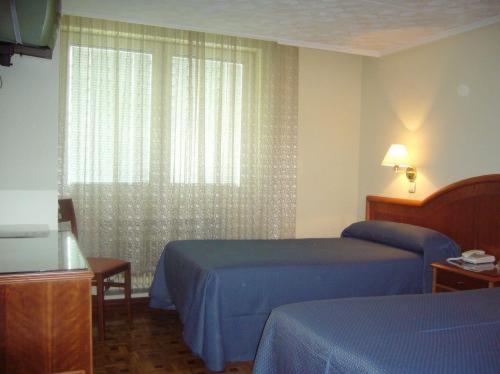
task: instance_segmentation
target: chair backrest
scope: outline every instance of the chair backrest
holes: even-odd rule
[[[66,222],[70,222],[71,226],[71,230],[76,239],[78,236],[78,232],[77,228],[76,217],[73,202],[71,198],[64,199],[59,199],[58,202],[59,206],[58,213],[58,223]]]

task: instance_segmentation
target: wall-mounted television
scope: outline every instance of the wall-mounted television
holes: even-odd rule
[[[11,58],[13,54],[21,54],[50,59],[56,39],[59,22],[61,5],[59,0],[0,0],[0,65],[7,66],[11,66]]]

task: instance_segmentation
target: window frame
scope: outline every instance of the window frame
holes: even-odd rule
[[[168,176],[169,184],[175,186],[229,186],[238,187],[241,185],[242,175],[242,152],[244,144],[243,138],[244,120],[244,98],[245,100],[244,92],[245,76],[247,73],[246,65],[242,60],[238,61],[237,60],[229,61],[208,57],[206,57],[202,60],[219,62],[222,64],[227,63],[241,66],[241,103],[240,114],[241,114],[239,130],[240,137],[239,148],[239,158],[238,179],[236,182],[233,180],[225,182],[221,181],[207,182],[199,182],[199,176],[196,176],[197,181],[174,181],[172,166],[172,162],[171,162],[168,168]],[[181,59],[201,60],[203,59],[185,54],[175,54],[169,57],[168,67],[172,73],[173,61],[175,58]],[[169,137],[169,146],[170,160],[172,161],[173,153],[172,150],[173,137]],[[173,96],[172,79],[173,75],[169,74],[171,78],[169,84],[171,88],[171,96]],[[172,134],[173,124],[172,117],[170,117],[170,134]],[[168,105],[171,106],[171,102],[171,99]],[[198,149],[201,144],[197,144]],[[173,109],[170,107],[170,112]]]
[[[115,51],[119,54],[120,52],[142,54],[151,56],[151,62],[150,81],[153,82],[153,77],[155,60],[153,51],[128,49],[122,48],[112,48],[87,44],[78,44],[70,43],[68,47],[67,90],[66,108],[66,152],[66,162],[64,166],[66,169],[66,184],[73,186],[86,184],[87,185],[98,185],[109,186],[114,184],[125,185],[137,185],[135,186],[147,185],[150,183],[151,175],[151,147],[149,147],[147,154],[147,174],[141,173],[140,180],[131,181],[119,180],[115,180],[115,175],[113,174],[110,181],[84,181],[78,180],[72,181],[70,178],[70,151],[73,140],[70,136],[71,118],[71,110],[72,106],[71,102],[72,84],[73,79],[72,74],[72,48],[84,48]],[[153,110],[152,106],[153,100],[153,93],[154,89],[152,84],[150,84],[151,89],[149,93],[150,101],[150,107],[151,111],[149,115],[150,119],[149,124],[149,142],[151,146],[151,136],[153,124]]]
[[[247,125],[245,121],[245,111],[248,110],[248,104],[245,104],[245,82],[249,82],[249,73],[243,58],[228,60],[218,59],[218,61],[238,64],[242,65],[241,106],[240,151],[240,164],[239,183],[223,183],[217,182],[213,183],[191,182],[171,182],[171,176],[170,165],[167,166],[166,176],[167,184],[170,188],[179,187],[183,187],[204,186],[211,189],[226,188],[240,188],[244,183],[245,179],[243,169],[244,165],[242,161],[245,147],[245,133],[244,129]],[[168,55],[162,62],[156,57],[155,48],[150,47],[141,49],[127,48],[107,48],[119,51],[149,54],[152,56],[151,70],[151,80],[154,81],[155,77],[159,70],[164,69],[171,69],[173,57],[192,58],[187,52],[183,53],[178,50],[174,53]],[[146,186],[151,184],[151,173],[152,157],[154,150],[150,147],[148,164],[149,166],[149,173],[147,181],[131,182],[114,181],[108,182],[87,182],[77,181],[69,183],[68,161],[69,157],[65,157],[66,161],[63,167],[66,169],[65,176],[65,185],[76,186],[85,184],[90,185],[106,187],[116,184],[138,188],[142,186]],[[252,60],[258,60],[262,52],[256,48],[243,46],[238,51],[238,55],[245,55]],[[95,48],[106,48],[94,43],[79,43],[71,42],[68,46],[68,59],[70,59],[72,47]],[[68,96],[66,100],[68,108],[70,106],[71,78],[71,63],[68,61],[67,78],[67,88]],[[150,134],[150,141],[151,143],[153,130],[155,126],[154,113],[153,109],[151,113]],[[152,45],[162,45],[176,42],[175,41],[167,40],[161,40],[151,41]],[[154,100],[157,87],[151,85],[151,107],[154,108]],[[189,43],[179,43],[181,50],[189,51]],[[171,142],[168,140],[168,146],[165,152],[171,152]],[[215,51],[219,48],[214,47],[207,47],[207,50]],[[65,134],[66,138],[66,145],[70,142],[68,135],[70,134]],[[64,151],[68,156],[69,147]],[[167,131],[171,132],[171,125],[169,125]],[[171,87],[171,79],[169,79],[168,86]],[[213,60],[217,60],[214,58],[206,58],[204,59]],[[168,105],[171,106],[170,99]],[[217,55],[216,51],[213,55]]]

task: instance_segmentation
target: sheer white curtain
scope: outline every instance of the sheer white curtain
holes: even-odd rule
[[[161,250],[168,241],[180,239],[249,238],[276,238],[293,237],[295,229],[297,115],[297,49],[269,42],[64,15],[61,30],[60,122],[59,143],[59,194],[73,198],[77,212],[80,242],[86,255],[117,257],[132,260],[134,287],[148,287]]]

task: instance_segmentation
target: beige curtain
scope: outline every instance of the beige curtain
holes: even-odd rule
[[[86,255],[117,257],[132,260],[134,288],[148,287],[161,251],[168,241],[180,239],[251,238],[276,238],[293,237],[295,228],[297,115],[297,49],[269,42],[64,15],[61,30],[59,167],[59,194],[73,198],[76,207],[81,245]]]

